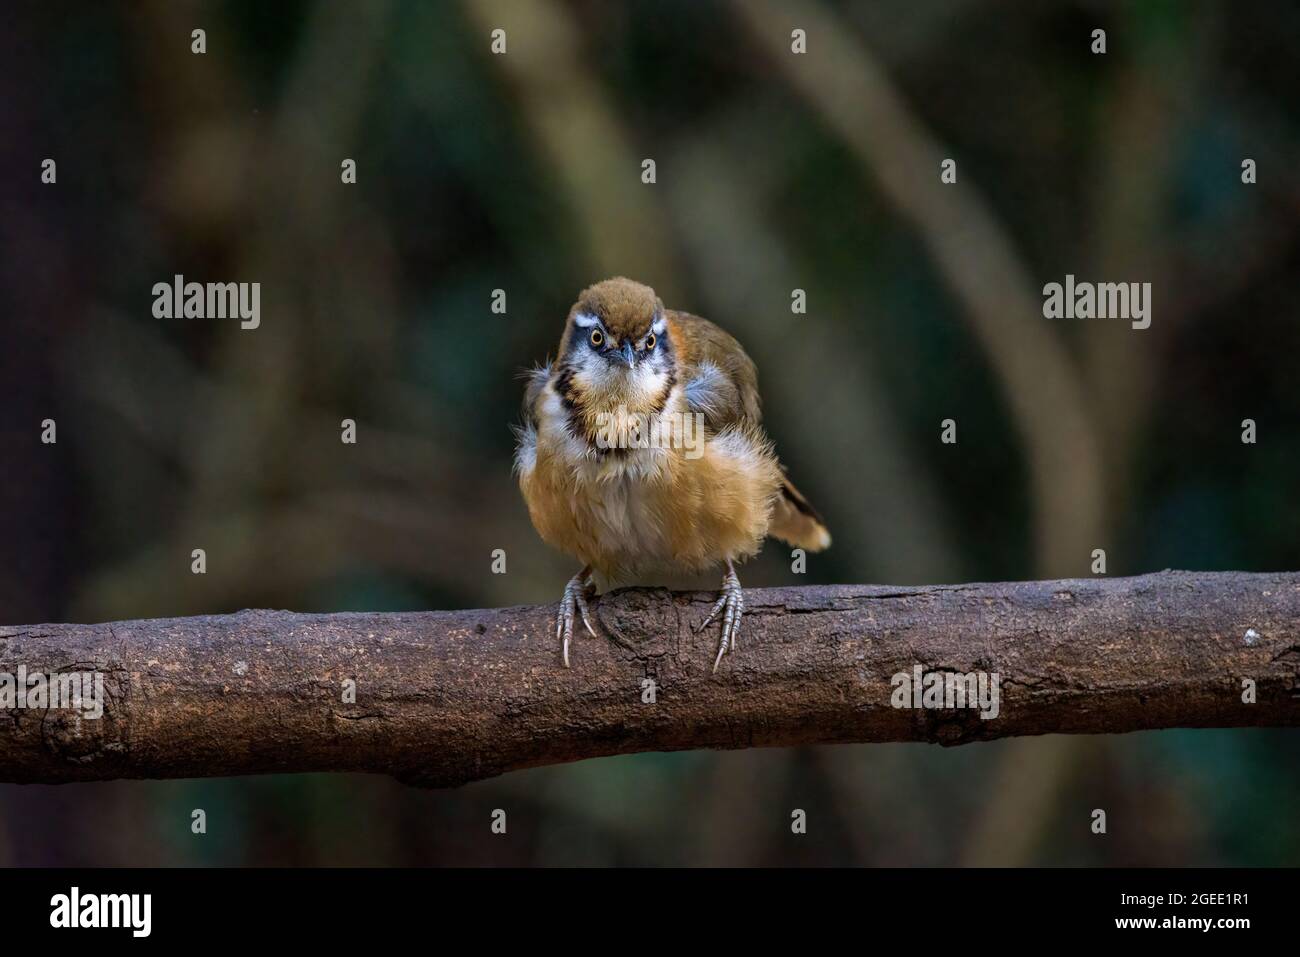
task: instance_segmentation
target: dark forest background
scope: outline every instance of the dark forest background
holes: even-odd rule
[[[575,567],[537,541],[509,469],[522,369],[552,351],[578,289],[620,273],[654,285],[669,305],[712,317],[737,335],[758,363],[771,436],[836,535],[801,581],[907,583],[1090,575],[1093,548],[1106,549],[1109,575],[1176,569],[1300,569],[1297,278],[1300,274],[1300,7],[1291,2],[563,2],[563,1],[6,4],[0,54],[0,622],[164,617],[270,606],[308,611],[425,609],[553,602]],[[525,772],[443,793],[408,789],[382,777],[316,775],[0,789],[0,864],[1300,864],[1300,735],[1281,731],[1164,731],[1112,737],[1021,739],[954,749],[909,745],[639,755]],[[151,287],[174,276],[262,283],[262,328],[242,332],[234,321],[154,319]],[[1064,278],[1154,283],[1153,326],[1042,318],[1041,287]],[[751,586],[791,582],[788,556],[774,545],[741,573]],[[809,811],[809,835],[789,834],[790,808]],[[509,837],[490,835],[489,813],[509,809]],[[358,445],[339,443],[340,419],[358,420]],[[491,549],[507,549],[509,574],[489,574]],[[939,443],[940,420],[958,420],[958,445]],[[1090,834],[1090,811],[1108,811],[1109,835]],[[192,548],[207,548],[207,575],[190,574]],[[58,185],[39,183],[43,158],[57,159]],[[208,835],[189,833],[194,807],[208,811]],[[789,53],[793,28],[808,30],[808,54]],[[507,55],[490,55],[489,32],[506,29]],[[58,445],[40,444],[43,418],[57,419]],[[790,314],[791,289],[807,290],[808,314]],[[958,184],[939,183],[945,157],[958,160]],[[342,159],[356,159],[357,185],[340,183]],[[508,314],[488,310],[495,288],[507,290]],[[658,183],[641,184],[642,159],[655,158]],[[1241,443],[1242,419],[1257,421],[1258,444]],[[207,31],[207,54],[191,54],[192,29]],[[1242,159],[1258,163],[1258,184],[1241,183]],[[1095,28],[1107,30],[1107,54],[1089,52]]]

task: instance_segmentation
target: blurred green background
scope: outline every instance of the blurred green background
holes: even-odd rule
[[[1295,109],[1300,10],[1293,2],[569,2],[565,1],[9,4],[0,44],[0,455],[0,621],[103,620],[270,608],[404,610],[553,602],[575,566],[537,541],[509,470],[523,369],[552,351],[579,288],[621,273],[653,285],[669,305],[710,316],[739,337],[760,367],[769,429],[799,484],[829,520],[836,541],[800,581],[908,583],[1089,575],[1093,548],[1106,549],[1110,575],[1177,569],[1300,569],[1297,278],[1300,274],[1300,120]],[[443,793],[408,789],[382,777],[325,775],[0,788],[2,864],[1300,864],[1300,734],[1248,729],[1012,740],[953,749],[905,745],[640,755],[523,772]],[[1041,287],[1064,278],[1154,283],[1153,325],[1043,319]],[[173,277],[261,282],[263,324],[153,319],[151,286]],[[746,586],[790,583],[789,560],[774,545],[741,572]],[[509,810],[509,838],[489,834],[489,814]],[[39,420],[57,418],[59,444],[40,445]],[[792,807],[809,811],[809,834],[789,834]],[[509,575],[489,574],[491,549],[507,549]],[[939,443],[940,420],[958,419],[958,445]],[[343,417],[359,421],[357,446],[338,442]],[[190,549],[207,548],[208,574],[190,574]],[[39,184],[42,158],[58,160],[57,186]],[[1089,833],[1094,807],[1108,810],[1109,835]],[[208,835],[189,833],[193,807],[208,811]],[[958,160],[958,184],[939,183],[944,157]],[[793,288],[807,290],[808,315],[790,314]],[[808,54],[790,54],[793,28],[807,30]],[[356,159],[358,184],[340,184],[342,159]],[[492,29],[506,30],[507,55],[490,55]],[[508,315],[489,312],[495,288],[507,290]],[[207,30],[207,54],[190,53],[192,29]],[[1246,417],[1258,422],[1258,445],[1239,441]],[[1240,182],[1245,157],[1258,162],[1258,184]],[[1108,53],[1089,52],[1095,28],[1107,30]],[[642,159],[657,161],[657,183],[640,182]]]

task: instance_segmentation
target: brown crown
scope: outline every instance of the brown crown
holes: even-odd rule
[[[574,312],[590,312],[600,319],[611,336],[618,340],[629,339],[635,341],[650,331],[651,324],[664,307],[652,288],[623,277],[615,277],[595,284],[582,291],[574,307]]]

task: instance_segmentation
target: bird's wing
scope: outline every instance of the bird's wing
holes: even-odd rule
[[[526,385],[522,409],[525,425],[536,425],[538,419],[537,404],[550,377],[551,371],[551,365],[548,361],[546,364],[537,366],[523,374],[526,381]]]
[[[708,320],[685,313],[674,313],[673,318],[685,344],[685,392],[690,411],[704,413],[706,428],[716,431],[731,427],[757,427],[761,419],[756,367],[736,339]],[[822,518],[786,476],[782,466],[780,493],[774,504],[770,534],[809,551],[818,551],[829,546],[832,538]]]
[[[756,425],[762,420],[756,366],[735,338],[710,321],[688,313],[672,312],[671,318],[684,346],[682,360],[687,404],[690,411],[704,414],[706,428],[715,432],[734,426]]]

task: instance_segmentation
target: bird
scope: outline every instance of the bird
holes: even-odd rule
[[[790,481],[762,424],[756,366],[736,339],[713,322],[690,313],[667,309],[651,287],[622,276],[599,281],[582,291],[568,313],[555,358],[527,372],[521,425],[517,426],[514,467],[532,523],[543,541],[583,563],[564,588],[554,624],[564,667],[570,667],[570,646],[577,620],[597,639],[587,598],[595,597],[595,576],[620,584],[665,571],[697,574],[721,567],[724,572],[719,596],[697,633],[721,618],[719,644],[712,671],[737,647],[745,599],[735,566],[757,553],[769,535],[806,551],[820,551],[832,543],[827,524]]]

